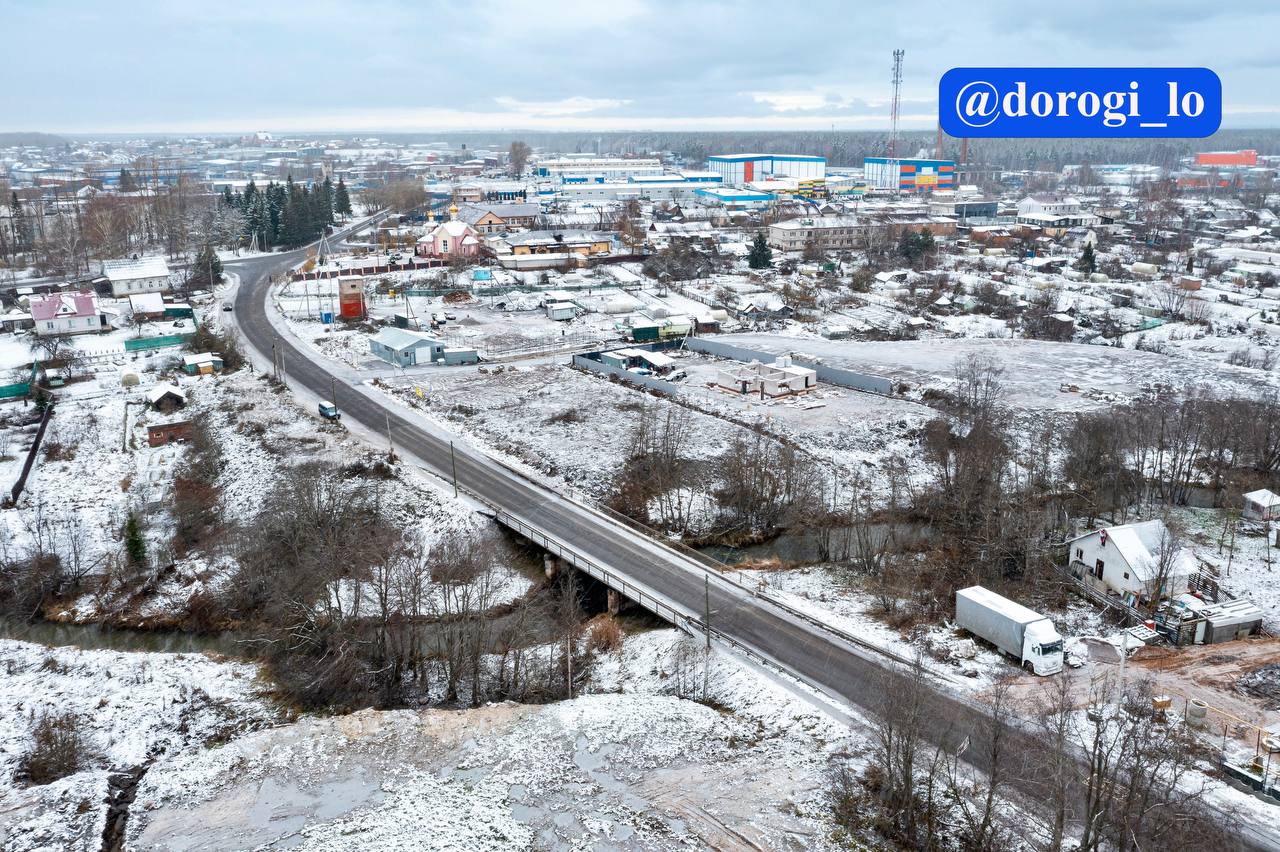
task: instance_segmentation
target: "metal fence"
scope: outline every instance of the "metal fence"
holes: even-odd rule
[[[613,377],[626,382],[666,394],[672,393],[674,389],[671,383],[663,379],[637,374],[593,359],[579,354],[574,354],[572,361],[573,366],[602,375]]]
[[[181,346],[194,336],[191,334],[173,334],[154,337],[129,339],[124,342],[124,351],[136,351],[162,348],[172,346]]]
[[[883,395],[891,395],[892,383],[886,378],[864,374],[819,363],[809,363],[807,359],[796,357],[795,363],[815,370],[819,380],[831,384]],[[690,350],[719,357],[742,361],[758,360],[763,363],[773,363],[779,356],[775,354],[704,337],[692,337],[685,343]]]

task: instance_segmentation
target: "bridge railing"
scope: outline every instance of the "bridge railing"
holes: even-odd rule
[[[557,539],[543,533],[504,510],[495,510],[495,520],[512,529],[549,552],[567,561],[577,569],[594,577],[638,604],[677,626],[688,630],[689,614],[681,611],[672,604],[645,587],[599,565]]]

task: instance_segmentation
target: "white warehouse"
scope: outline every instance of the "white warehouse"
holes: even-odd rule
[[[820,156],[765,154],[742,154],[738,155],[714,155],[707,158],[707,170],[720,175],[724,184],[738,187],[773,176],[781,176],[802,180],[825,180],[826,168],[825,158]]]

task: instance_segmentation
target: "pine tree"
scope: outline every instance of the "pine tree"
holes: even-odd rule
[[[133,192],[137,190],[137,184],[132,174],[128,169],[122,168],[119,175],[119,192]]]
[[[34,233],[32,224],[27,217],[15,189],[11,194],[10,204],[13,245],[15,251],[23,251],[28,249],[33,245]]]
[[[285,203],[285,192],[283,187],[272,181],[268,186],[266,192],[266,213],[267,245],[275,245],[281,242],[281,219]]]
[[[1076,264],[1076,269],[1086,274],[1091,274],[1095,273],[1097,268],[1095,254],[1092,243],[1086,243],[1082,253]]]
[[[761,269],[768,268],[772,262],[772,250],[769,246],[763,232],[759,232],[755,237],[748,255],[748,266],[753,269]]]
[[[323,202],[321,206],[323,213],[323,224],[327,225],[334,223],[334,188],[330,178],[326,176],[321,186]]]
[[[352,208],[348,190],[341,176],[335,189],[334,204],[334,210],[336,214],[343,217],[352,215]]]
[[[223,199],[223,204],[228,207],[232,207],[235,206],[235,198],[232,192],[230,185],[224,186]]]
[[[191,289],[211,289],[217,283],[221,281],[223,270],[223,265],[212,245],[206,243],[201,249],[191,268],[190,275],[187,280],[187,286]]]
[[[138,566],[146,560],[146,545],[136,513],[130,512],[126,521],[124,532],[124,542],[125,550],[131,564]]]

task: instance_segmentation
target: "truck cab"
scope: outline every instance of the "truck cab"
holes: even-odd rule
[[[1064,640],[1057,632],[1050,620],[1043,620],[1027,625],[1023,638],[1022,663],[1030,667],[1036,675],[1047,676],[1062,671],[1064,658]]]
[[[318,410],[319,414],[322,418],[330,420],[339,420],[341,416],[340,411],[334,403],[326,400],[319,401]]]

